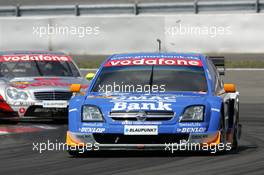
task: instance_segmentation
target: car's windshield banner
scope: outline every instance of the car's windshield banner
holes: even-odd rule
[[[73,60],[70,57],[62,55],[49,55],[37,54],[35,55],[4,55],[0,56],[0,62],[13,62],[30,61],[62,61],[69,62]]]
[[[110,60],[106,62],[104,66],[106,67],[119,66],[130,66],[151,65],[155,65],[174,66],[195,66],[202,67],[202,63],[201,60],[197,60],[181,59],[173,59],[159,58],[156,58],[152,59],[133,59],[115,60]]]

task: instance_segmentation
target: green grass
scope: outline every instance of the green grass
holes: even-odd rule
[[[241,61],[237,60],[233,61],[231,60],[227,60],[226,63],[226,67],[229,68],[264,68],[264,59],[263,61],[257,60],[243,60]]]
[[[77,62],[78,67],[83,68],[98,68],[102,62],[102,60],[78,60],[76,61],[75,59],[76,64]]]
[[[104,55],[97,56],[91,55],[90,56],[84,55],[74,55],[72,56],[75,62],[77,63],[78,67],[83,68],[97,68],[101,65],[103,61],[105,61],[108,56]]]

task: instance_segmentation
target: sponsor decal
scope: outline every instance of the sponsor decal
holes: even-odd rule
[[[220,109],[215,108],[211,108],[211,111],[220,112]]]
[[[159,58],[174,59],[187,59],[196,60],[200,60],[199,56],[197,55],[198,56],[192,55],[193,56],[179,55],[164,55],[160,54],[158,55],[145,55],[129,56],[116,56],[111,58],[111,60],[117,60],[132,59],[138,59],[142,58],[151,59]]]
[[[106,62],[104,66],[106,67],[119,66],[130,66],[135,65],[133,66],[144,65],[157,65],[174,66],[196,66],[201,67],[202,65],[202,64],[201,60],[197,60],[179,59],[170,59],[164,58],[166,59],[160,58],[155,58],[153,59],[134,59],[116,60],[110,60]]]
[[[13,62],[30,61],[62,61],[71,62],[72,60],[69,56],[59,55],[53,55],[34,54],[30,55],[6,55],[0,56],[0,62]]]
[[[161,102],[155,103],[134,103],[120,102],[116,102],[118,103],[114,103],[114,108],[111,110],[114,111],[131,110],[163,110],[172,111],[171,105],[173,104],[169,103],[165,103]]]
[[[27,81],[19,81],[17,82],[13,82],[14,84],[21,85],[26,85],[31,83]]]
[[[138,125],[140,126],[134,125],[125,125],[124,128],[124,135],[158,135],[158,126],[152,125]]]
[[[200,91],[196,93],[200,94],[207,94],[207,92],[203,91]]]
[[[8,101],[8,104],[12,106],[32,106],[36,104],[35,102],[20,101]]]
[[[102,95],[104,96],[98,96],[90,95],[86,97],[89,98],[96,98],[100,99],[105,98],[110,99],[114,97],[110,96],[106,96]]]
[[[186,126],[184,127],[188,126],[192,126],[190,127],[197,126],[202,126],[202,124],[201,123],[193,122],[188,123],[190,122],[187,122],[183,123],[179,123],[179,126]]]
[[[187,128],[183,127],[185,128],[179,128],[178,127],[177,132],[186,133],[201,133],[206,131],[206,128],[204,127],[193,127]]]
[[[162,123],[162,122],[148,121],[124,121],[120,124],[125,125],[143,125],[141,124],[148,125],[161,125]]]
[[[92,127],[90,126],[97,127],[103,127],[103,123],[93,122],[89,123],[91,122],[87,123],[83,123],[83,126],[85,126]]]
[[[80,133],[81,132],[90,133],[101,133],[105,132],[105,128],[95,128],[85,127],[81,127],[83,128],[79,128]]]
[[[76,108],[72,108],[74,109],[69,109],[69,112],[78,112],[78,109]]]
[[[68,101],[61,100],[57,100],[55,101],[45,101],[41,102],[43,103],[43,108],[67,108],[68,104]]]
[[[22,114],[23,114],[27,111],[26,110],[24,107],[20,107],[19,109],[19,113]]]
[[[64,87],[72,85],[70,84],[72,83],[67,83],[60,80],[62,79],[58,78],[35,78],[34,81],[30,82],[19,82],[21,81],[15,82],[11,82],[11,86],[17,88],[24,89],[30,87],[36,87],[47,86],[51,86]],[[82,85],[81,88],[85,88],[84,89],[88,87],[88,85]]]
[[[112,100],[114,102],[120,101],[121,102],[129,102],[138,101],[155,102],[176,102],[176,96],[172,95],[173,96],[121,96],[113,97]]]

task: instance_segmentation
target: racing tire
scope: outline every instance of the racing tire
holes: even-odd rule
[[[96,155],[98,155],[92,151],[93,152],[87,151],[83,152],[79,152],[79,150],[69,150],[67,151],[70,156],[74,158],[75,157],[76,158],[91,157],[92,155],[92,157]]]
[[[1,123],[6,124],[13,125],[17,125],[19,122],[19,120],[2,120]]]
[[[224,117],[225,116],[221,115],[220,127],[220,131],[221,135],[220,136],[220,143],[224,143],[225,145],[226,141],[226,131],[224,125],[225,127]]]
[[[234,127],[233,139],[232,148],[232,152],[233,150],[236,154],[239,150],[238,139],[239,135],[238,137],[239,122],[239,113],[237,110],[237,116],[236,114],[237,119],[235,124]]]
[[[80,151],[76,150],[67,150],[68,154],[72,157],[80,157],[84,154],[82,152],[82,154],[78,152]]]
[[[8,122],[13,125],[16,125],[20,122],[18,121],[15,120]]]
[[[233,150],[239,149],[238,148],[238,141],[237,134],[238,130],[237,132],[238,125],[236,122],[233,135],[232,151]]]
[[[221,116],[219,129],[220,131],[220,144],[226,144],[226,134],[225,125],[224,116],[222,112]],[[216,153],[217,155],[221,155],[226,153],[226,152],[225,148],[224,150],[219,150],[217,147],[217,151]]]

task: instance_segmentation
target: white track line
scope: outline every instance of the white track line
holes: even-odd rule
[[[227,71],[264,71],[264,68],[226,68]]]
[[[35,127],[48,130],[58,129],[58,127],[46,125],[33,125],[31,126]]]

